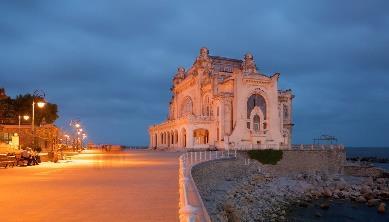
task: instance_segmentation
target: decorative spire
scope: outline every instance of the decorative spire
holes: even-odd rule
[[[173,83],[174,85],[179,83],[184,79],[186,75],[185,70],[186,69],[182,67],[178,67],[177,69],[177,73],[175,75],[173,79]]]
[[[196,59],[196,60],[195,64],[194,64],[197,69],[203,69],[205,74],[206,72],[207,74],[211,71],[212,67],[212,61],[210,57],[209,56],[209,51],[206,47],[202,47],[200,50],[200,54],[199,55]]]
[[[246,74],[251,74],[258,73],[255,62],[251,53],[246,53],[244,58],[244,62],[242,64],[242,69],[245,75]]]

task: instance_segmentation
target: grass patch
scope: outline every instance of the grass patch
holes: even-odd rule
[[[252,150],[248,151],[248,154],[251,159],[254,159],[258,161],[263,164],[267,164],[276,165],[278,161],[279,161],[282,159],[283,155],[283,151],[281,150],[265,149],[267,150]]]

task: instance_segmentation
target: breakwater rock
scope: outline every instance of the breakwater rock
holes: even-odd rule
[[[302,169],[289,171],[281,166],[263,165],[256,161],[252,161],[248,164],[245,156],[241,155],[237,160],[226,160],[214,161],[201,164],[193,168],[192,174],[212,221],[287,221],[289,210],[296,206],[304,207],[309,205],[311,201],[322,198],[333,199],[342,199],[364,203],[372,207],[380,207],[382,212],[382,202],[389,199],[389,179],[385,178],[359,177],[324,171],[311,171]],[[331,206],[329,205],[323,206],[323,209]],[[280,174],[280,169],[284,170]]]

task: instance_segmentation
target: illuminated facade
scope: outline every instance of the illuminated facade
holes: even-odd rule
[[[243,60],[233,59],[216,56],[210,56],[207,48],[202,48],[192,67],[187,72],[181,66],[173,78],[172,97],[169,106],[169,113],[166,121],[158,125],[154,125],[149,128],[150,148],[167,149],[192,148],[216,148],[221,149],[244,148],[289,148],[291,144],[292,132],[292,103],[293,95],[291,90],[278,91],[278,81],[280,74],[276,73],[270,76],[266,76],[257,70],[253,57],[250,53],[246,54]]]

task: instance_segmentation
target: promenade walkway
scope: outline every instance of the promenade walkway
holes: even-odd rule
[[[127,152],[115,153],[86,153],[73,157],[70,162],[54,163],[44,163],[38,166],[22,167],[0,170],[0,221],[116,221],[166,221],[171,222],[178,221],[178,159],[179,153],[159,152],[140,150],[132,150]]]

